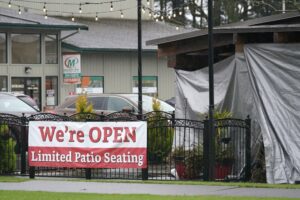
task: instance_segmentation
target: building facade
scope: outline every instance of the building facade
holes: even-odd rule
[[[26,13],[17,16],[13,10],[0,8],[0,12],[3,16],[0,21],[0,63],[0,91],[18,92],[27,94],[34,98],[41,109],[58,106],[69,94],[92,93],[137,93],[137,71],[138,67],[137,52],[137,27],[136,20],[103,20],[99,23],[84,19],[81,23],[49,17],[46,19],[41,15]],[[170,35],[175,31],[174,27],[167,26],[146,20],[143,24],[143,48],[142,53],[143,79],[143,92],[152,96],[157,96],[162,99],[168,99],[174,96],[174,73],[172,69],[167,68],[167,60],[163,58],[158,58],[156,47],[145,46],[145,41],[158,36]],[[65,83],[64,59],[65,55],[77,55],[80,59],[80,79],[81,83]]]

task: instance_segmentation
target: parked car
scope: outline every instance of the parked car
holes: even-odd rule
[[[120,111],[129,110],[136,114],[138,113],[138,94],[88,94],[87,96],[88,102],[92,103],[95,113],[100,114],[107,114]],[[76,100],[79,95],[73,95],[67,97],[64,102],[55,109],[54,113],[61,115],[65,114],[69,116],[76,113]],[[143,113],[145,113],[153,111],[152,107],[152,103],[153,97],[143,95]],[[161,105],[161,110],[167,112],[172,112],[176,109],[163,101],[159,100]]]
[[[9,92],[0,92],[0,113],[5,113],[12,114],[16,115],[21,116],[23,113],[28,115],[38,113],[39,111],[39,109],[35,101],[29,96],[24,94]]]

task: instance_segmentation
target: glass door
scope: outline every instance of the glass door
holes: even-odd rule
[[[40,109],[41,111],[41,78],[33,77],[12,77],[11,86],[11,90],[12,92],[16,92],[28,95],[29,96],[36,101],[36,102]]]

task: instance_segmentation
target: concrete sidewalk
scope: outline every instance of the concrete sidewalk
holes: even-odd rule
[[[270,197],[281,197],[296,198],[300,199],[300,189],[278,189],[256,188],[243,188],[227,186],[214,186],[192,185],[157,184],[148,184],[126,183],[114,183],[92,182],[78,182],[74,181],[52,180],[31,180],[31,181],[16,183],[8,183],[0,182],[0,190],[13,190],[36,191],[59,192],[75,192],[88,193],[111,194],[141,194],[164,195],[213,195],[236,196]]]

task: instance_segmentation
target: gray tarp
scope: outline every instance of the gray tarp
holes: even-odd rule
[[[214,65],[215,75],[215,102],[220,109],[227,109],[233,113],[234,117],[245,118],[250,114],[252,121],[252,145],[254,152],[262,134],[265,148],[266,160],[267,179],[268,183],[293,183],[300,178],[300,86],[299,82],[300,78],[300,44],[254,44],[245,46],[244,54],[237,54]],[[201,119],[202,114],[208,111],[208,68],[191,72],[176,70],[176,117],[192,119]]]

